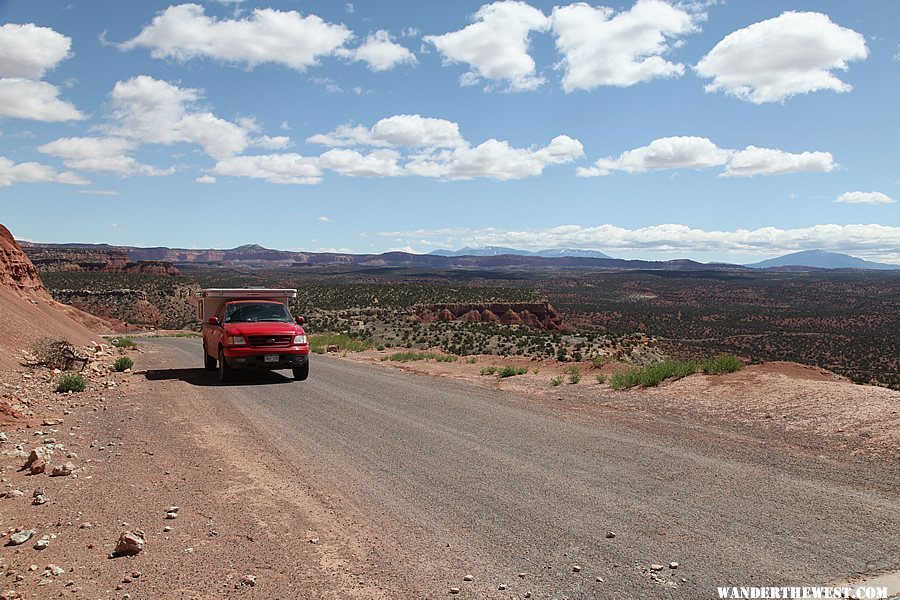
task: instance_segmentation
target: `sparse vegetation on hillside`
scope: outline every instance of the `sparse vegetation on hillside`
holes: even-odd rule
[[[724,374],[738,371],[742,369],[744,365],[742,361],[736,357],[731,355],[724,355],[705,360],[702,364],[702,371],[707,374],[715,375],[720,374]]]
[[[344,334],[326,333],[320,334],[311,334],[307,336],[308,341],[311,352],[323,354],[329,346],[337,346],[340,351],[360,352],[366,350],[373,346],[372,341],[352,337]]]
[[[61,376],[58,381],[56,389],[56,392],[62,393],[73,392],[84,392],[87,386],[87,378],[80,374],[69,374]]]
[[[114,363],[113,367],[116,372],[123,372],[127,369],[131,369],[134,363],[131,358],[124,356],[118,358]]]
[[[646,387],[655,386],[667,379],[679,379],[699,371],[699,365],[694,361],[679,361],[670,359],[658,363],[613,374],[610,380],[610,385],[615,389],[626,389],[637,386]]]

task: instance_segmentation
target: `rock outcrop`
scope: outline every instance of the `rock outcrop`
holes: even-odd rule
[[[562,329],[563,325],[562,318],[550,304],[545,302],[537,303],[496,303],[474,304],[469,303],[422,305],[413,308],[412,320],[423,323],[431,323],[439,321],[452,321],[459,320],[471,322],[499,323],[513,325],[526,325],[551,331]]]
[[[0,224],[0,287],[10,289],[22,297],[31,300],[49,300],[50,297],[39,276],[38,271],[15,240],[9,230],[4,226]]]
[[[39,272],[101,272],[149,275],[180,275],[180,271],[170,262],[155,260],[132,260],[125,249],[91,249],[72,247],[25,244],[22,248]]]

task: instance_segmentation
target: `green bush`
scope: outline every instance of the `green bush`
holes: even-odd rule
[[[113,365],[116,372],[123,372],[127,369],[131,369],[133,366],[133,361],[131,358],[124,356],[117,358]]]
[[[310,351],[321,354],[325,353],[327,346],[336,345],[342,350],[354,352],[359,352],[370,349],[373,345],[370,341],[358,339],[344,334],[312,334],[308,336],[308,340]]]
[[[580,369],[578,365],[569,365],[562,370],[569,375],[569,380],[571,384],[578,384],[581,378]]]
[[[528,371],[528,367],[517,367],[513,365],[506,365],[498,371],[499,376],[502,378],[526,374]]]
[[[84,392],[87,386],[87,380],[83,375],[77,374],[68,374],[62,376],[59,380],[57,386],[56,391],[61,393],[70,392]]]
[[[473,356],[466,359],[466,364],[476,364],[477,362],[477,358]]]
[[[382,361],[404,362],[428,360],[431,359],[440,362],[456,362],[459,356],[451,354],[440,354],[429,352],[421,352],[410,351],[406,352],[397,352],[381,358]]]
[[[558,376],[551,379],[551,385],[555,387],[560,386],[563,382],[563,377],[559,376]]]
[[[489,375],[493,375],[497,374],[498,370],[498,367],[494,366],[489,366],[487,367],[482,367],[480,371],[480,374],[484,376]]]
[[[385,345],[383,344],[379,344],[376,346],[376,350],[380,351],[384,351],[385,349]]]
[[[592,367],[596,369],[600,368],[611,361],[611,357],[607,356],[594,356],[591,360]]]
[[[700,368],[696,361],[690,361],[684,362],[671,359],[639,368],[617,373],[610,378],[610,385],[615,389],[626,389],[637,386],[652,387],[667,379],[679,379],[697,372]]]
[[[125,348],[135,347],[136,345],[134,341],[129,338],[125,337],[126,338],[113,338],[110,343],[115,347],[120,349]]]
[[[705,360],[702,364],[702,369],[705,374],[715,375],[729,373],[738,371],[742,369],[744,365],[742,361],[733,355],[725,355]]]
[[[604,374],[598,374],[596,377],[598,384],[603,384],[606,382],[607,378],[608,377]]]

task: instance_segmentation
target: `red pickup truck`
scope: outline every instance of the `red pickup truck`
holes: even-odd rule
[[[289,298],[296,297],[296,290],[284,289],[217,289],[200,290],[199,316],[202,323],[204,366],[208,371],[217,370],[220,382],[226,383],[232,380],[236,369],[291,369],[296,380],[307,380],[309,372],[309,347],[306,334],[301,326],[305,321],[303,317],[292,317],[288,307]]]

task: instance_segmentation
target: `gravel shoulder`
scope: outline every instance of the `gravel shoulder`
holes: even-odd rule
[[[33,539],[19,546],[0,546],[1,590],[14,590],[23,596],[206,598],[233,597],[446,597],[454,587],[466,598],[561,597],[709,598],[714,585],[821,584],[900,569],[900,471],[882,450],[893,441],[877,428],[897,397],[876,395],[873,412],[860,413],[872,437],[814,434],[841,406],[840,394],[822,404],[825,415],[812,416],[813,434],[784,435],[806,413],[799,399],[739,410],[740,401],[700,380],[674,395],[669,384],[653,392],[610,393],[594,383],[549,387],[550,370],[498,382],[469,372],[398,373],[375,356],[316,357],[309,382],[296,383],[276,374],[222,388],[199,367],[197,339],[150,339],[139,342],[135,374],[98,374],[84,394],[58,395],[50,391],[53,378],[6,371],[0,377],[7,400],[36,415],[1,425],[8,439],[0,444],[1,491],[20,490],[22,494],[0,499],[1,544],[17,529],[36,529]],[[44,444],[49,436],[76,468],[71,476],[30,475],[21,469],[31,448]],[[107,558],[123,530],[143,530],[147,546],[137,557]],[[739,374],[783,390],[782,373],[748,373]],[[32,505],[34,490],[44,491],[47,503]],[[50,545],[38,551],[33,544],[46,535]],[[806,378],[829,388],[840,381]],[[165,518],[169,506],[179,506],[176,519]]]

